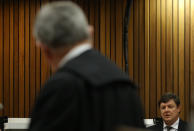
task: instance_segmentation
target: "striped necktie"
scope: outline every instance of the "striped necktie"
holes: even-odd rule
[[[169,131],[173,128],[171,126],[166,126],[167,131]]]

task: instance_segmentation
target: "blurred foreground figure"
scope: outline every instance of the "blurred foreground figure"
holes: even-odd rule
[[[92,38],[93,28],[87,24],[87,20],[82,10],[75,4],[69,1],[65,1],[63,2],[55,2],[42,7],[36,18],[34,29],[34,35],[37,41],[36,45],[40,47],[54,70],[56,70],[55,74],[45,83],[36,102],[32,115],[31,123],[29,127],[31,131],[40,131],[44,130],[49,131],[59,130],[68,131],[111,131],[115,130],[117,126],[124,125],[135,127],[144,127],[142,110],[139,98],[136,92],[136,88],[126,75],[114,64],[92,48]]]
[[[188,127],[187,128],[187,123],[179,118],[179,116],[181,109],[180,101],[179,97],[171,93],[167,93],[163,95],[158,103],[159,107],[160,107],[160,111],[162,119],[158,119],[158,120],[154,126],[148,128],[150,129],[153,129],[157,131],[186,131]]]

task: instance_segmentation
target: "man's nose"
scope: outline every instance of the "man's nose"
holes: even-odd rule
[[[167,106],[165,109],[165,112],[170,110],[169,109]]]

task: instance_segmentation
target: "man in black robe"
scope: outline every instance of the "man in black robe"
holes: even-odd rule
[[[42,7],[36,18],[34,29],[34,35],[37,41],[36,45],[41,48],[42,52],[43,52],[53,68],[56,72],[51,77],[45,84],[41,91],[39,96],[36,101],[32,116],[31,122],[29,127],[31,131],[40,131],[44,130],[49,131],[59,130],[70,131],[112,131],[121,126],[139,127],[138,128],[144,127],[142,107],[141,106],[140,100],[137,94],[136,87],[126,74],[121,71],[116,65],[92,48],[92,36],[93,28],[87,24],[87,20],[82,10],[75,4],[69,1],[64,1],[62,2],[55,2]]]

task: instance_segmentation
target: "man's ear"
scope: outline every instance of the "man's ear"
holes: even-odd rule
[[[182,106],[181,108],[181,105],[180,105],[178,106],[177,107],[178,111],[179,109],[179,114],[180,114]]]
[[[89,25],[88,30],[90,34],[90,35],[93,39],[94,30],[93,26]]]
[[[36,42],[36,46],[40,48],[48,60],[51,60],[53,55],[52,54],[51,50],[44,44],[40,42]]]

